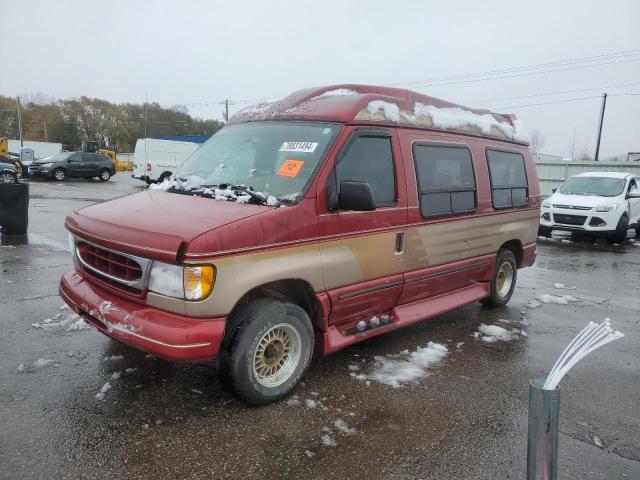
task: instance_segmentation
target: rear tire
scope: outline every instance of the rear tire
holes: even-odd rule
[[[52,173],[52,179],[53,179],[60,182],[66,179],[66,171],[62,168],[56,168]]]
[[[629,221],[625,213],[620,219],[617,226],[615,231],[609,238],[609,243],[623,243],[627,237],[627,233],[629,224]]]
[[[111,177],[111,173],[107,168],[103,169],[99,172],[99,176],[100,180],[104,182],[109,181],[109,180]]]
[[[500,307],[506,305],[509,301],[515,288],[517,277],[517,263],[515,255],[512,250],[504,249],[498,252],[494,274],[490,286],[490,296],[480,301],[484,305],[490,307]]]
[[[233,390],[240,399],[250,406],[258,406],[273,403],[288,395],[298,384],[308,368],[313,354],[314,340],[313,328],[308,315],[301,307],[292,303],[271,299],[259,299],[252,302],[230,319],[228,336],[220,356],[220,368],[223,379]]]

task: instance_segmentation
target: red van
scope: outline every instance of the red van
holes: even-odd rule
[[[75,267],[61,278],[60,294],[73,310],[105,334],[164,359],[192,361],[218,359],[220,370],[241,399],[252,405],[266,404],[286,396],[303,377],[315,349],[325,354],[479,300],[491,307],[507,304],[516,285],[517,269],[534,264],[540,202],[537,176],[523,130],[516,117],[470,109],[406,90],[359,85],[341,85],[298,91],[280,101],[253,106],[242,111],[189,158],[172,178],[143,192],[82,209],[66,217]]]

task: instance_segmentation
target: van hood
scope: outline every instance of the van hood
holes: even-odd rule
[[[567,195],[559,192],[556,192],[546,200],[553,205],[563,205],[583,207],[588,207],[592,208],[610,204],[618,201],[618,197],[605,197],[593,195]]]
[[[65,225],[68,230],[82,238],[109,248],[144,257],[167,261],[176,261],[183,254],[187,244],[195,238],[213,229],[262,213],[270,211],[273,207],[216,200],[208,198],[149,190],[90,206],[74,212],[66,218]]]

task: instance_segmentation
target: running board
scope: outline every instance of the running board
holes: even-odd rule
[[[456,309],[487,297],[490,295],[490,283],[478,283],[456,290],[426,299],[395,307],[391,312],[392,322],[373,329],[349,335],[341,333],[336,326],[330,326],[323,336],[323,353],[328,354],[338,351],[348,346],[365,340],[433,317]]]

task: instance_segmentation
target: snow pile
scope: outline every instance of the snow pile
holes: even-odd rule
[[[413,353],[404,352],[394,358],[390,358],[379,356],[375,356],[376,364],[374,370],[368,374],[360,374],[350,373],[355,378],[361,380],[373,381],[397,388],[406,383],[414,382],[428,375],[428,369],[435,367],[438,364],[448,355],[448,351],[447,346],[430,341],[426,347],[420,347]]]
[[[489,325],[481,324],[479,328],[478,327],[480,340],[490,343],[493,343],[499,341],[511,341],[519,338],[520,331],[516,329],[508,330],[504,328],[497,325]]]
[[[570,295],[558,295],[545,294],[535,297],[538,301],[544,304],[550,304],[567,305],[572,302],[579,302],[579,299]]]
[[[346,96],[355,95],[360,95],[359,92],[349,89],[341,88],[325,92],[311,99],[312,101],[323,98],[332,97]]]
[[[561,289],[576,290],[577,287],[576,286],[560,283],[556,283],[552,286],[557,289]]]
[[[372,115],[378,114],[378,111],[382,111],[384,116],[386,119],[399,124],[400,118],[400,110],[398,105],[380,100],[370,101],[367,107],[368,112]]]

